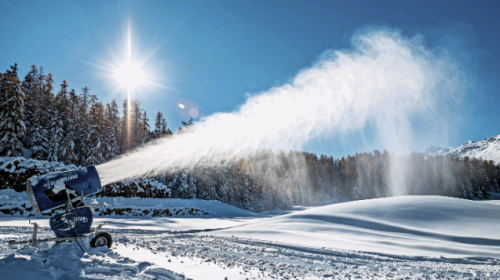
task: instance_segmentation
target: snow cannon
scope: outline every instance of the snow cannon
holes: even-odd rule
[[[69,202],[75,204],[72,206],[77,207],[79,202],[83,201],[83,197],[99,192],[102,188],[96,168],[92,165],[87,167],[65,172],[54,172],[39,176],[34,176],[27,181],[26,191],[31,204],[37,213],[40,214],[45,211],[60,207]]]
[[[104,224],[99,225],[96,229],[91,229],[93,220],[92,210],[105,204],[95,203],[87,204],[83,202],[85,197],[96,193],[102,190],[101,183],[96,169],[93,165],[87,167],[65,172],[54,172],[39,176],[35,176],[29,179],[26,184],[26,189],[29,200],[35,210],[39,214],[51,210],[51,214],[55,214],[50,219],[50,227],[55,232],[56,237],[44,239],[37,239],[37,234],[38,224],[34,222],[34,230],[32,240],[22,241],[11,240],[7,241],[10,245],[30,243],[35,247],[37,243],[55,241],[56,245],[65,241],[71,242],[76,241],[82,250],[85,246],[81,246],[79,241],[85,237],[90,237],[90,246],[95,247],[104,246],[111,247],[112,239],[110,234],[101,230]]]

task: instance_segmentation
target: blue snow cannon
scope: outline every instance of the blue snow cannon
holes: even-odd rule
[[[84,197],[98,192],[102,190],[102,188],[96,168],[92,165],[87,167],[65,172],[55,172],[39,176],[34,176],[28,180],[26,189],[30,202],[37,213],[40,214],[45,211],[60,207],[64,205],[68,202],[68,197],[71,201],[79,196]]]
[[[101,183],[96,169],[93,165],[87,167],[65,172],[54,172],[39,176],[35,176],[29,179],[26,184],[26,191],[30,202],[37,213],[41,214],[50,210],[54,216],[50,218],[50,226],[56,236],[52,238],[38,239],[37,237],[38,223],[29,223],[34,225],[33,239],[21,241],[13,240],[4,241],[11,245],[31,243],[33,247],[42,242],[56,242],[56,245],[66,241],[71,242],[75,241],[84,252],[86,251],[85,246],[80,245],[81,238],[89,237],[91,247],[97,247],[106,246],[110,248],[112,244],[112,236],[107,232],[101,230],[104,224],[100,224],[95,230],[91,228],[93,220],[92,209],[106,204],[95,203],[87,204],[83,202],[84,197],[94,194],[102,190]]]
[[[105,246],[110,247],[112,243],[112,239],[110,234],[104,231],[96,232],[101,229],[102,224],[95,230],[91,229],[93,220],[92,207],[98,207],[103,204],[84,204],[83,198],[103,190],[96,168],[92,166],[87,167],[65,172],[55,172],[39,176],[34,176],[28,180],[26,190],[30,201],[36,212],[40,214],[48,210],[57,209],[56,214],[50,218],[50,226],[56,235],[56,238],[52,238],[36,241],[36,234],[37,226],[35,223],[34,245],[38,242],[54,241],[58,242],[75,240],[80,245],[78,240],[84,237],[93,236],[90,241],[91,247]]]

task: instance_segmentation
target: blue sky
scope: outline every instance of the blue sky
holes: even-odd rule
[[[326,50],[349,48],[351,35],[360,28],[368,26],[384,26],[398,29],[408,36],[423,35],[429,48],[446,47],[463,66],[473,83],[466,97],[457,131],[447,144],[457,146],[468,140],[477,141],[500,133],[500,47],[500,2],[496,1],[218,1],[14,1],[0,0],[0,71],[5,71],[11,64],[18,63],[21,79],[33,63],[55,76],[56,92],[63,79],[79,92],[85,84],[106,103],[115,98],[120,105],[127,91],[117,88],[117,83],[103,68],[117,65],[124,55],[125,35],[128,20],[132,23],[133,53],[135,58],[142,61],[152,80],[161,85],[136,89],[133,96],[140,99],[151,121],[158,110],[163,112],[171,129],[176,132],[182,119],[175,108],[180,99],[190,99],[198,105],[203,117],[213,113],[234,111],[245,102],[247,94],[256,94],[291,80],[299,70],[309,66]],[[364,136],[353,135],[346,142],[333,135],[312,141],[305,146],[305,150],[337,157],[378,147],[371,145],[369,128]]]

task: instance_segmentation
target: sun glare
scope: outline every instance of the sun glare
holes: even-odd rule
[[[115,76],[120,86],[129,89],[133,89],[138,87],[145,83],[145,76],[143,71],[139,65],[134,64],[130,62],[126,62],[120,67],[116,69]]]
[[[130,91],[135,89],[146,84],[147,82],[147,78],[145,72],[142,68],[142,64],[138,64],[134,62],[132,51],[132,39],[130,22],[128,23],[127,38],[126,47],[126,51],[123,63],[118,66],[113,72],[116,80],[120,87],[126,88],[128,92],[128,98],[130,98]]]
[[[109,56],[114,58],[112,61],[104,64],[93,64],[97,67],[105,70],[105,75],[108,80],[113,86],[113,93],[126,93],[126,108],[127,112],[126,127],[126,144],[127,150],[131,150],[131,103],[133,99],[133,95],[138,93],[142,95],[147,94],[153,87],[167,88],[155,80],[155,74],[159,71],[151,71],[151,65],[146,64],[158,47],[150,53],[143,54],[137,45],[137,41],[133,48],[131,21],[129,20],[126,33],[124,37],[123,57],[115,56],[121,51],[114,49]]]

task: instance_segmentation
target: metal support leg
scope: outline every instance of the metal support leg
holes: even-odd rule
[[[105,224],[105,222],[102,223],[104,224],[99,224],[97,228],[96,227],[96,232],[98,230],[102,230],[102,226],[106,225]]]
[[[37,236],[38,224],[36,223],[31,223],[30,219],[29,222],[30,224],[34,224],[33,236],[32,237],[31,243],[32,247],[35,247],[37,243]]]

